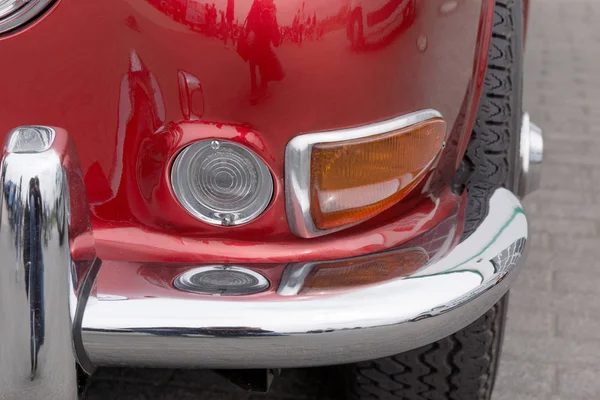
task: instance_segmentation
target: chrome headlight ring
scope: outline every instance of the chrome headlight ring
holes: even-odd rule
[[[0,33],[8,32],[18,28],[28,23],[37,17],[51,5],[56,0],[0,0]]]

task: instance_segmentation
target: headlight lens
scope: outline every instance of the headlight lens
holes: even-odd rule
[[[245,147],[232,142],[216,140],[203,140],[186,147],[176,158],[171,174],[173,189],[177,198],[187,211],[197,218],[210,224],[227,226],[243,224],[256,218],[267,208],[273,194],[273,179],[269,170],[262,160]]]

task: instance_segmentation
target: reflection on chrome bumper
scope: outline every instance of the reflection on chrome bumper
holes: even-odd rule
[[[488,214],[470,236],[451,250],[449,240],[442,257],[433,257],[425,267],[415,270],[405,277],[349,288],[335,294],[300,296],[310,265],[289,265],[281,280],[278,293],[249,300],[243,296],[224,298],[201,295],[183,295],[173,287],[162,288],[160,296],[131,298],[105,295],[94,283],[99,263],[94,260],[87,207],[75,155],[66,133],[57,129],[55,140],[39,152],[5,153],[2,165],[2,213],[0,236],[3,253],[0,269],[0,290],[4,299],[0,303],[0,335],[0,399],[47,398],[76,399],[76,364],[91,373],[95,365],[122,365],[178,367],[232,368],[293,367],[345,363],[391,355],[435,341],[462,328],[483,314],[505,293],[520,267],[527,237],[527,221],[518,199],[509,190],[497,189],[488,199]]]
[[[73,400],[78,398],[77,364],[89,371],[92,367],[83,350],[80,331],[74,331],[72,326],[80,326],[81,320],[75,316],[84,309],[87,296],[82,284],[92,265],[93,255],[88,206],[85,200],[83,181],[78,173],[79,167],[73,145],[65,131],[44,127],[26,127],[16,129],[9,135],[2,162],[1,182],[0,269],[0,399],[50,399]],[[76,260],[71,257],[72,243],[78,241],[81,252]]]
[[[506,292],[520,264],[527,235],[527,220],[517,199],[509,190],[499,189],[489,199],[489,213],[475,232],[446,255],[407,278],[389,281],[336,295],[303,297],[283,296],[266,300],[245,301],[241,298],[198,297],[198,299],[167,298],[109,299],[90,299],[83,320],[83,337],[85,348],[93,362],[103,365],[186,366],[213,368],[243,368],[311,366],[350,362],[386,356],[404,351],[435,341],[465,326],[483,314]],[[298,286],[297,276],[285,274],[296,280],[289,285],[284,279],[279,287]]]

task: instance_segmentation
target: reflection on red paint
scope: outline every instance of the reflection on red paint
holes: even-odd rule
[[[128,298],[160,297],[195,298],[203,295],[181,291],[172,291],[173,281],[182,273],[208,263],[200,261],[196,264],[184,264],[170,261],[162,262],[144,262],[126,260],[122,261],[108,261],[104,263],[96,282],[98,294],[104,299],[113,298],[112,294],[119,294],[115,301],[124,296]],[[402,249],[418,248],[425,252],[424,256],[432,262],[439,259],[448,253],[457,243],[461,235],[459,227],[462,223],[462,208],[449,213],[447,217],[435,226],[430,228],[426,234],[419,236],[403,245]],[[293,266],[285,263],[277,262],[264,259],[249,259],[238,264],[256,271],[260,273],[268,279],[271,284],[267,291],[245,297],[244,301],[276,300],[281,298],[276,292],[280,286],[285,270]],[[378,281],[386,281],[399,278],[403,274],[398,274],[393,272],[407,273],[406,269],[394,269],[391,274],[381,277]],[[322,272],[335,272],[335,268],[331,271],[324,271],[337,265],[322,264]],[[228,297],[219,297],[219,301],[235,301],[236,296]],[[309,296],[311,294],[299,294],[298,299]],[[313,277],[321,287],[320,277]],[[340,289],[329,294],[340,294]],[[363,271],[355,271],[354,273],[362,274]],[[393,251],[403,251],[399,248]]]
[[[237,263],[294,262],[337,259],[358,256],[388,249],[402,244],[427,232],[450,215],[454,215],[464,207],[464,200],[446,192],[434,201],[429,199],[417,204],[412,211],[383,225],[376,225],[371,221],[364,226],[352,228],[345,232],[321,237],[317,240],[308,241],[294,238],[273,238],[272,232],[256,229],[242,239],[237,239],[233,235],[223,238],[191,235],[163,228],[159,230],[136,227],[108,227],[94,230],[99,257],[122,261],[133,260],[152,262],[225,263]],[[265,237],[271,238],[268,242]]]
[[[179,70],[178,72],[179,88],[179,97],[180,105],[184,120],[189,121],[199,120],[203,117],[205,104],[204,103],[204,96],[201,83],[200,83],[199,79],[192,74],[185,71]]]
[[[347,35],[354,50],[373,50],[390,44],[392,40],[404,30],[411,26],[416,21],[417,5],[417,0],[353,0],[351,3],[350,16],[347,27]]]
[[[149,165],[156,165],[160,174],[165,160],[165,143],[161,143],[157,151],[151,151],[155,135],[165,120],[165,110],[163,96],[155,76],[151,73],[135,51],[130,52],[129,70],[121,81],[118,115],[118,123],[114,155],[115,156],[108,180],[94,181],[95,176],[87,176],[86,186],[93,186],[103,182],[109,186],[104,192],[108,196],[104,198],[89,198],[90,204],[97,216],[109,220],[114,219],[116,210],[140,216],[144,209],[142,197],[147,199],[151,196],[152,184],[148,187],[148,175],[156,174],[156,168],[148,168]],[[164,142],[160,136],[158,142]]]
[[[248,63],[250,70],[251,94],[250,100],[254,105],[263,97],[268,96],[268,82],[273,81],[281,81],[285,75],[281,64],[271,45],[278,47],[281,42],[281,35],[277,18],[277,10],[273,0],[254,0],[245,22],[243,31],[238,39],[237,53]],[[260,74],[260,85],[257,79],[257,69]]]

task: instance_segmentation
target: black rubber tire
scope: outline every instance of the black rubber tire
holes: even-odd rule
[[[338,367],[337,371],[342,380],[344,400],[489,400],[493,389],[503,338],[508,298],[508,293],[479,319],[456,333],[424,347],[386,358]],[[474,169],[467,186],[469,194],[463,238],[468,237],[487,214],[487,200],[496,187],[505,187],[514,189],[517,177],[516,172],[522,113],[522,62],[524,17],[522,0],[497,0],[494,12],[494,25],[486,76],[477,117],[464,161]]]
[[[523,0],[497,0],[494,12],[494,23],[486,75],[477,116],[465,157],[465,163],[475,168],[467,186],[469,196],[463,237],[468,237],[487,213],[487,199],[494,189],[500,186],[515,190],[517,186],[518,173],[520,134],[522,118],[522,100],[524,13]]]
[[[470,325],[456,333],[431,344],[414,350],[389,357],[345,366],[337,367],[345,393],[341,398],[349,400],[471,400],[490,399],[493,388],[503,337],[508,296],[505,296],[480,318]]]

